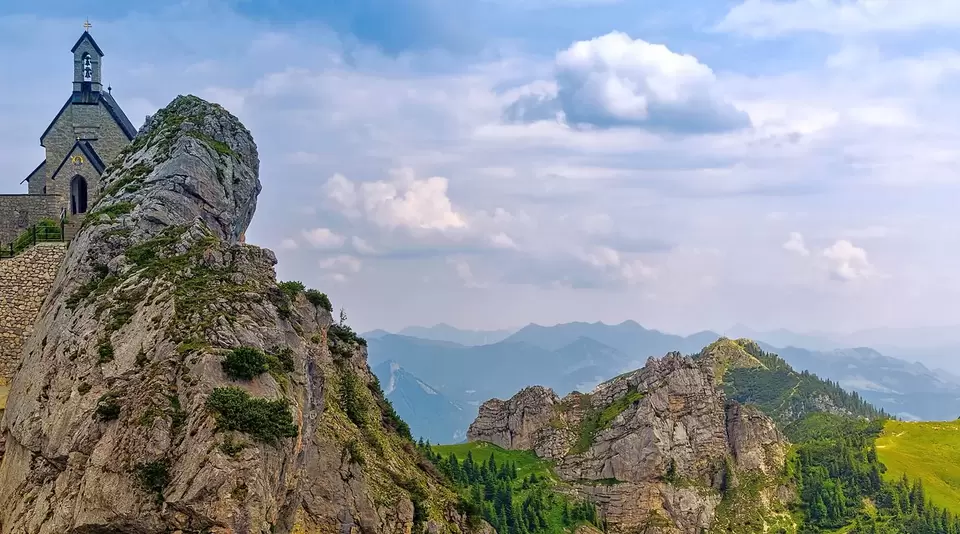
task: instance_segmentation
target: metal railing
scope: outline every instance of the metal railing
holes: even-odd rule
[[[7,259],[12,258],[38,243],[47,242],[65,242],[66,213],[66,209],[61,210],[59,223],[50,220],[36,224],[25,230],[13,241],[5,245],[0,245],[0,259]]]

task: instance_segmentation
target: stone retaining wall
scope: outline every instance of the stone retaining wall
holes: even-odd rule
[[[61,206],[63,202],[61,197],[52,194],[40,195],[13,195],[5,194],[0,196],[0,243],[8,244],[16,238],[21,232],[45,218],[59,219]]]
[[[65,255],[66,243],[41,243],[10,259],[0,260],[0,383],[11,378],[18,366],[25,337],[31,335],[39,310],[50,289]]]

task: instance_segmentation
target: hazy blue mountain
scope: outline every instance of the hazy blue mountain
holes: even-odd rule
[[[402,368],[396,362],[385,361],[371,369],[378,378],[385,394],[403,420],[408,423],[415,438],[422,437],[436,443],[456,443],[466,439],[466,429],[476,415],[476,409],[466,409],[458,403],[450,400],[425,382]]]
[[[423,339],[450,342],[466,346],[474,346],[497,343],[503,340],[514,332],[511,330],[471,330],[459,329],[444,323],[441,323],[431,327],[413,326],[404,328],[396,334]],[[389,333],[380,329],[370,332],[374,335],[363,335],[367,338],[374,337],[380,338]]]
[[[386,335],[390,335],[390,332],[380,329],[376,329],[371,331],[365,332],[361,334],[361,337],[368,339],[380,338]]]
[[[615,349],[635,360],[645,361],[648,356],[661,356],[670,351],[679,351],[683,353],[694,353],[718,338],[718,334],[711,332],[702,332],[686,337],[646,329],[634,321],[625,321],[616,325],[610,325],[600,322],[591,323],[581,322],[566,323],[548,327],[534,324],[528,325],[506,339],[507,342],[523,342],[550,350],[556,350],[568,345],[580,338],[590,338]]]
[[[845,389],[858,392],[868,402],[892,414],[908,420],[952,420],[960,415],[960,385],[955,377],[945,373],[931,370],[922,364],[891,357],[870,348],[839,349],[828,351],[814,351],[792,347],[786,348],[776,348],[760,343],[764,349],[778,354],[793,367],[811,372],[838,383]]]
[[[647,329],[631,320],[617,325],[579,322],[552,326],[528,325],[499,343],[469,346],[448,341],[382,333],[368,337],[369,363],[384,373],[384,362],[393,362],[402,372],[404,387],[400,399],[407,406],[399,413],[407,419],[405,411],[423,436],[441,436],[464,431],[475,416],[479,404],[491,398],[507,399],[524,387],[536,384],[551,387],[561,396],[574,390],[588,392],[600,382],[626,371],[642,367],[649,356],[661,357],[671,350],[693,355],[718,339],[718,334],[707,331],[684,337]],[[871,403],[905,419],[953,419],[960,414],[960,378],[866,348],[818,350],[794,347],[780,348],[761,337],[763,350],[778,354],[798,371],[807,370],[858,393]],[[451,417],[415,419],[436,409],[437,396],[425,396],[417,392],[420,383],[426,384],[444,400],[462,408],[463,419],[458,423]],[[773,332],[769,339],[788,340],[793,333],[783,330]],[[802,335],[794,335],[793,342],[804,341]]]
[[[839,348],[843,345],[830,338],[815,335],[799,333],[784,329],[779,329],[767,331],[759,331],[742,324],[737,324],[723,332],[723,335],[731,339],[746,338],[778,347],[795,347],[813,350],[831,350]]]

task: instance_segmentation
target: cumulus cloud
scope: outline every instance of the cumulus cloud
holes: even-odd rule
[[[713,71],[693,56],[675,53],[663,45],[649,43],[620,32],[613,32],[587,41],[579,41],[557,55],[555,62],[555,85],[552,92],[522,95],[505,110],[505,118],[514,121],[539,121],[562,115],[567,124],[576,126],[609,127],[625,126],[642,128],[653,131],[685,134],[725,132],[750,126],[750,117],[721,96]]]
[[[867,254],[864,249],[855,246],[848,240],[838,240],[831,246],[823,250],[822,254],[829,264],[831,276],[840,281],[851,281],[870,277],[875,273],[874,269],[868,260]]]
[[[801,256],[809,256],[810,252],[805,243],[804,237],[798,232],[791,232],[787,241],[781,246],[786,250],[800,255]]]
[[[739,33],[755,37],[770,37],[793,32],[816,32],[845,35],[872,32],[900,32],[939,28],[960,28],[960,4],[953,0],[927,0],[914,2],[897,0],[796,0],[786,1],[764,0],[746,0],[732,8],[717,26],[719,30]]]
[[[300,247],[296,240],[290,238],[286,238],[281,241],[279,248],[282,250],[295,250]]]
[[[307,241],[316,248],[323,249],[333,249],[341,247],[345,243],[345,238],[328,228],[313,228],[315,229],[305,230],[301,233]]]
[[[442,232],[465,229],[468,225],[464,216],[456,210],[447,194],[448,182],[445,177],[416,178],[412,170],[402,169],[393,173],[393,180],[366,182],[356,184],[338,173],[330,178],[324,188],[329,198],[348,218],[360,214],[379,227],[390,230],[402,228],[414,231],[437,231]]]

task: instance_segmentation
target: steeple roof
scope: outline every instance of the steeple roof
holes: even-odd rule
[[[136,128],[122,110],[110,93],[101,93],[94,94],[98,102],[102,102],[112,117],[120,127],[128,139],[132,141],[137,134]],[[62,115],[72,103],[82,103],[84,95],[74,91],[40,137],[40,141],[42,146],[47,135]],[[88,103],[96,103],[94,102],[85,102]]]
[[[98,54],[102,57],[105,55],[101,49],[97,44],[91,35],[88,31],[84,31],[76,43],[71,49],[71,53],[75,53],[76,51],[81,45],[85,40],[89,41]]]

